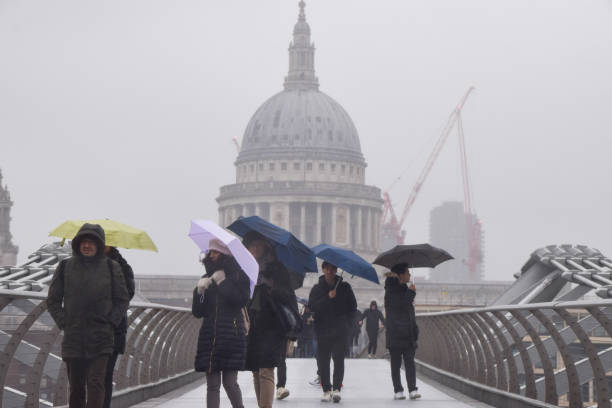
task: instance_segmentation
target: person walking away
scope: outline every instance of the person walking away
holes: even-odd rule
[[[66,365],[70,391],[69,396],[69,408],[103,408],[105,393],[104,383],[108,359],[113,352],[114,334],[126,313],[129,302],[129,296],[120,266],[105,255],[105,233],[100,225],[85,223],[79,230],[72,241],[73,256],[59,262],[49,287],[47,300],[48,310],[59,329],[64,331],[61,352],[62,358]]]
[[[195,371],[206,372],[207,384],[206,407],[211,408],[220,408],[220,388],[222,383],[233,408],[243,408],[242,394],[237,381],[238,371],[244,369],[246,354],[246,330],[241,309],[249,302],[250,290],[249,280],[227,248],[220,240],[212,239],[209,244],[209,250],[202,262],[206,271],[205,275],[199,280],[193,292],[192,314],[197,318],[203,318],[198,337],[197,349],[195,357]]]
[[[368,350],[368,358],[373,358],[376,354],[378,337],[380,325],[384,326],[385,321],[383,315],[378,308],[376,300],[372,300],[369,308],[365,310],[362,314],[361,321],[366,320],[366,331],[369,339]]]
[[[114,368],[119,355],[124,354],[126,345],[127,326],[127,314],[125,314],[119,325],[115,330],[114,335],[114,348],[112,353],[108,360],[105,378],[105,391],[104,408],[109,408],[111,404],[113,388],[113,378]],[[135,282],[132,268],[115,247],[105,246],[105,255],[119,264],[122,272],[129,298],[130,301],[135,293]]]
[[[259,263],[260,270],[258,280],[253,296],[247,307],[251,324],[247,340],[247,352],[246,369],[252,371],[258,407],[263,408],[268,408],[272,407],[275,395],[274,368],[280,365],[284,348],[286,347],[286,334],[279,319],[274,310],[273,302],[291,304],[292,294],[283,289],[287,286],[281,283],[288,275],[286,270],[282,264],[276,260],[271,244],[262,236],[255,232],[250,232],[245,235],[243,243]]]
[[[326,402],[333,401],[338,403],[341,399],[341,388],[344,375],[344,365],[345,351],[352,318],[357,309],[357,305],[354,293],[350,285],[337,275],[337,267],[329,262],[323,262],[322,267],[323,275],[311,290],[309,297],[309,307],[314,312],[315,330],[318,344],[317,357],[317,364],[323,390],[321,401]],[[330,358],[334,361],[333,384],[330,382]]]
[[[416,386],[416,373],[414,360],[419,331],[416,322],[415,311],[413,302],[416,295],[414,286],[409,287],[410,275],[408,264],[402,263],[393,266],[385,281],[385,304],[387,335],[387,347],[390,353],[391,361],[391,375],[394,388],[394,399],[405,399],[404,390],[402,386],[400,372],[402,359],[404,363],[406,378],[410,399],[416,399],[421,397]]]

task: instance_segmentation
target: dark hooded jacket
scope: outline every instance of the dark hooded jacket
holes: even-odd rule
[[[133,271],[131,267],[116,248],[112,247],[108,253],[107,257],[117,262],[121,268],[130,300],[132,299],[135,293],[135,280]],[[127,329],[127,314],[125,314],[119,325],[115,330],[114,345],[114,352],[121,354],[125,353]]]
[[[415,291],[411,289],[405,284],[401,284],[396,276],[390,275],[386,279],[385,286],[386,337],[387,348],[397,348],[401,349],[410,348],[416,348],[419,331],[416,322],[415,311],[413,302],[416,295]]]
[[[250,294],[250,280],[232,256],[221,255],[217,262],[213,262],[208,256],[203,262],[206,269],[205,277],[211,277],[217,270],[224,270],[226,278],[218,285],[214,282],[200,295],[195,287],[193,294],[192,312],[195,317],[203,319],[199,333],[195,361],[195,371],[212,372],[227,370],[240,370],[244,369],[246,354],[246,336],[243,318],[241,309],[247,304]]]
[[[84,358],[88,359],[113,352],[115,328],[119,326],[128,308],[129,296],[120,266],[104,255],[105,243],[104,230],[97,224],[84,224],[72,241],[73,256],[59,263],[49,288],[47,302],[49,312],[60,329],[64,331],[62,346],[62,358]],[[97,251],[95,256],[87,257],[80,254],[80,243],[86,236],[96,241]]]
[[[335,299],[329,298],[329,292],[333,289],[336,284],[330,286],[326,281],[325,276],[321,276],[318,283],[312,287],[309,297],[309,307],[314,314],[315,328],[316,335],[319,340],[325,338],[333,339],[341,337],[346,339],[351,333],[352,324],[357,307],[355,296],[350,285],[336,275],[336,282],[340,280],[337,286]]]
[[[270,368],[279,366],[287,343],[287,335],[283,330],[280,318],[277,314],[277,308],[274,304],[282,304],[292,308],[294,304],[297,308],[296,297],[292,290],[287,288],[288,271],[279,261],[273,261],[263,266],[259,276],[264,278],[255,288],[253,297],[249,304],[248,308],[251,325],[248,338],[246,370],[255,371],[261,368]]]
[[[366,331],[369,333],[377,333],[379,329],[379,323],[385,324],[385,320],[382,313],[378,308],[372,309],[372,304],[375,305],[377,304],[373,301],[369,308],[365,309],[361,315],[361,321],[366,320]]]

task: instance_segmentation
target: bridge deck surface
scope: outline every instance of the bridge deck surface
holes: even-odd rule
[[[275,401],[274,406],[288,408],[304,408],[309,407],[349,405],[353,407],[397,407],[404,404],[426,408],[454,408],[487,407],[487,405],[462,398],[462,402],[433,386],[431,382],[424,382],[418,379],[417,385],[422,395],[420,400],[394,401],[388,360],[378,359],[371,360],[361,359],[346,359],[345,364],[345,373],[342,400],[339,405],[319,402],[322,392],[320,388],[309,385],[316,372],[316,363],[314,359],[287,359],[287,387],[292,394],[286,399],[281,401]],[[159,398],[151,399],[135,406],[139,408],[188,408],[205,406],[205,384],[200,383],[176,390]],[[239,379],[245,407],[257,407],[251,372],[240,372]],[[231,406],[222,387],[221,392],[221,408],[230,408]],[[405,377],[403,383],[405,388]]]

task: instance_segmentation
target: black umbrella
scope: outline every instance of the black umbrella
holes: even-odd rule
[[[382,253],[374,260],[373,264],[381,265],[390,269],[395,265],[402,263],[407,263],[409,268],[422,267],[428,267],[432,268],[448,260],[454,259],[448,252],[442,249],[434,247],[428,244],[419,244],[417,245],[398,245],[391,249]]]

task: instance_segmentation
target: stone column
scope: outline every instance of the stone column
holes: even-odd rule
[[[256,203],[254,204],[255,208],[255,214],[256,216],[260,216],[261,218],[261,205],[260,203]]]
[[[352,207],[348,205],[346,213],[346,236],[347,238],[346,242],[350,248],[352,245],[352,238],[351,234],[352,230],[351,226],[352,214]]]
[[[372,250],[372,243],[371,224],[372,226],[371,217],[371,209],[367,207],[366,206],[365,223],[365,245],[368,250]]]
[[[374,241],[374,251],[378,251],[380,247],[380,214],[377,210],[374,215],[374,223],[373,227]]]
[[[331,243],[332,245],[336,245],[336,225],[337,209],[336,204],[332,204],[332,212],[331,233]]]
[[[306,203],[302,203],[301,205],[300,222],[300,239],[305,242],[306,238]]]
[[[317,244],[321,243],[322,227],[322,208],[320,203],[316,203],[316,210],[315,231],[315,244]]]
[[[357,214],[356,218],[357,222],[356,229],[356,246],[357,248],[361,248],[363,244],[362,239],[362,207],[358,205],[357,210]]]

